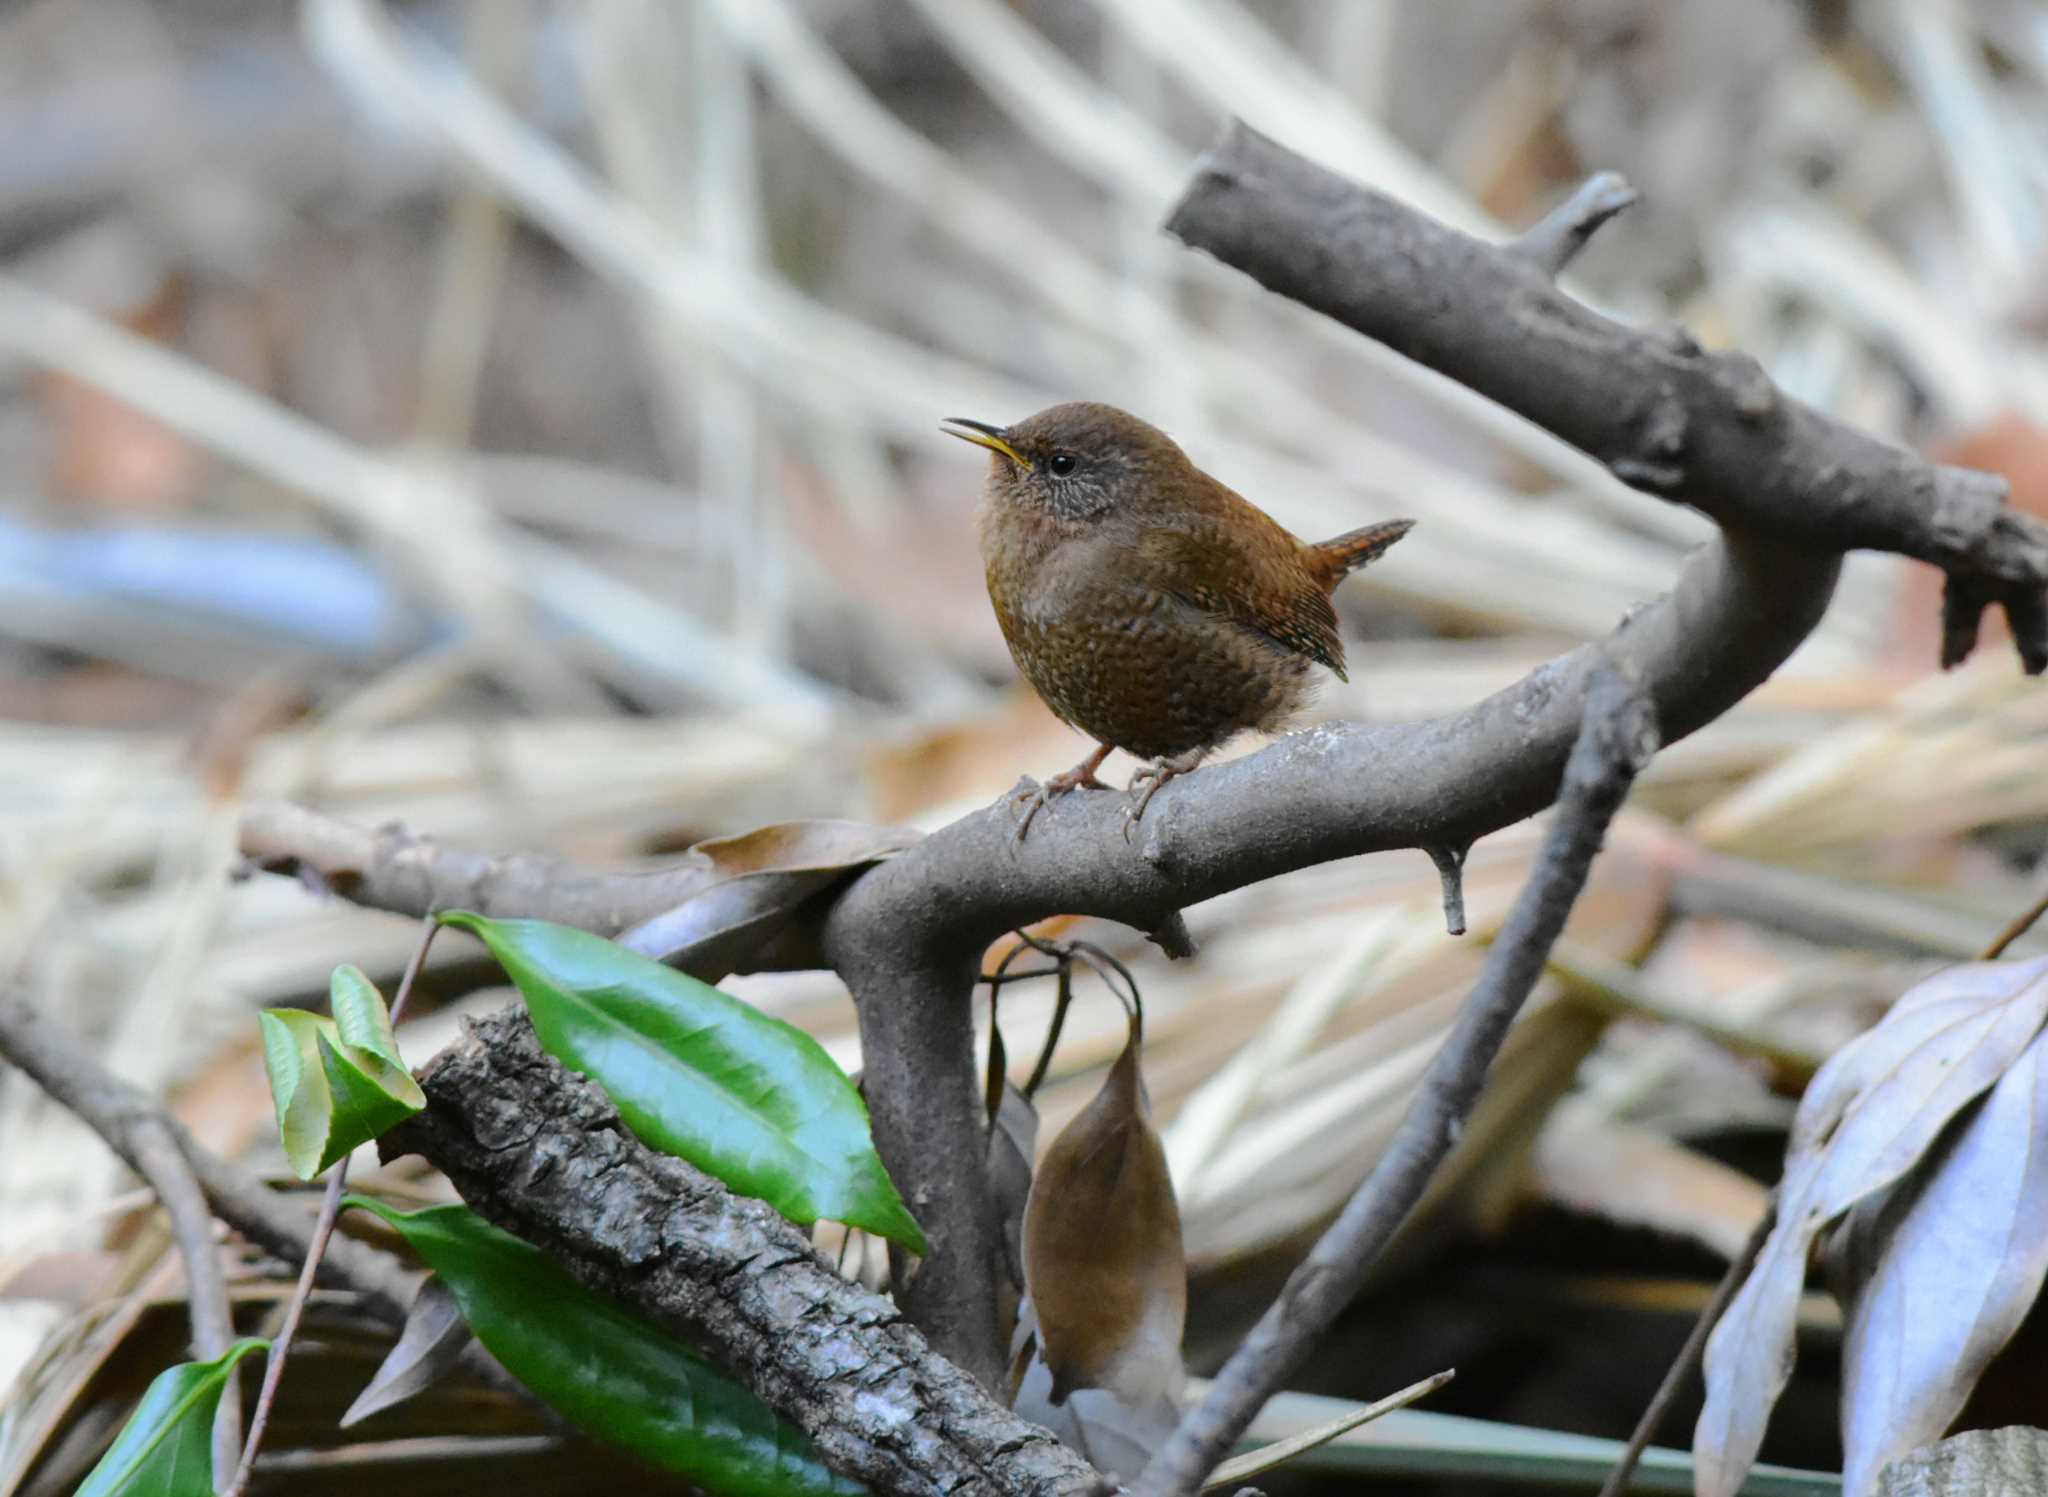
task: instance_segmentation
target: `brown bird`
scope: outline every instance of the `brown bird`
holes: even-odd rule
[[[1304,704],[1312,690],[1311,663],[1347,677],[1331,594],[1339,580],[1387,550],[1413,526],[1409,519],[1380,522],[1317,544],[1304,544],[1253,504],[1195,466],[1168,435],[1117,407],[1075,401],[1051,407],[1007,428],[954,417],[942,429],[992,451],[978,524],[991,602],[1016,663],[1055,714],[1099,742],[1095,753],[1029,795],[1018,837],[1048,798],[1079,788],[1105,788],[1094,773],[1114,748],[1153,763],[1133,777],[1127,831],[1159,789],[1244,728],[1278,729]]]

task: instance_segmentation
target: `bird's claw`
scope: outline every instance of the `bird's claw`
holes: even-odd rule
[[[1142,767],[1134,773],[1126,789],[1131,801],[1124,809],[1123,833],[1126,841],[1130,840],[1133,829],[1142,818],[1152,798],[1165,783],[1191,771],[1194,765],[1176,765],[1169,763]]]
[[[1097,779],[1091,767],[1071,770],[1052,775],[1043,785],[1035,785],[1015,793],[1013,800],[1023,812],[1016,828],[1014,840],[1021,843],[1037,813],[1055,797],[1079,789],[1093,789],[1108,790],[1114,788]]]

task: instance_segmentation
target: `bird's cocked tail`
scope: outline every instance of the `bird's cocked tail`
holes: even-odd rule
[[[1397,519],[1362,527],[1306,548],[1309,565],[1327,591],[1350,573],[1379,557],[1413,528],[1415,520]]]

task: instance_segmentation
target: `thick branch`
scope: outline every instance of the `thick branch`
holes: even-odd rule
[[[184,1157],[216,1214],[246,1237],[286,1260],[302,1261],[312,1237],[312,1214],[270,1189],[252,1173],[204,1149],[142,1091],[101,1068],[76,1042],[63,1035],[18,994],[0,992],[0,1057],[17,1066],[54,1099],[91,1127],[137,1172],[149,1176],[139,1138],[161,1130]],[[394,1260],[356,1242],[337,1239],[322,1264],[322,1281],[360,1293],[373,1311],[395,1324],[403,1324],[416,1280]]]
[[[1565,771],[1562,795],[1530,877],[1490,951],[1477,983],[1418,1087],[1418,1094],[1373,1170],[1219,1374],[1206,1398],[1186,1418],[1144,1472],[1137,1488],[1142,1497],[1191,1497],[1358,1288],[1455,1143],[1484,1086],[1486,1075],[1577,899],[1612,817],[1659,743],[1646,698],[1617,674],[1603,671],[1595,680],[1586,705],[1584,723]]]
[[[924,1336],[890,1303],[841,1278],[812,1251],[808,1238],[759,1201],[743,1199],[684,1162],[654,1153],[635,1140],[600,1087],[567,1072],[541,1051],[524,1014],[513,1011],[482,1022],[430,1065],[422,1078],[429,1109],[386,1138],[387,1153],[418,1151],[443,1170],[478,1212],[543,1248],[593,1288],[617,1298],[722,1361],[760,1397],[808,1433],[827,1462],[889,1494],[1072,1494],[1096,1490],[1101,1478],[1052,1436],[1003,1409],[970,1377],[931,1350]]]
[[[1750,356],[1703,351],[1681,328],[1651,336],[1603,317],[1555,288],[1539,255],[1504,253],[1306,160],[1239,122],[1207,155],[1166,225],[1168,231],[1260,281],[1516,411],[1607,464],[1625,483],[1696,507],[1719,522],[1830,550],[1869,548],[1912,556],[1940,566],[1976,600],[2005,603],[2029,672],[2048,668],[2048,526],[2006,506],[2004,479],[1980,471],[1932,465],[1781,394]]]

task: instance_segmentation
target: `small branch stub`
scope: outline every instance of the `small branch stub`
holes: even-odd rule
[[[1467,928],[1462,872],[1470,851],[1469,845],[1458,847],[1431,845],[1425,849],[1436,866],[1442,886],[1443,906],[1447,932],[1453,936],[1465,935]]]
[[[1552,280],[1563,272],[1601,226],[1638,200],[1638,193],[1620,174],[1609,171],[1595,174],[1541,220],[1505,246],[1507,252],[1531,264]]]

